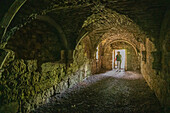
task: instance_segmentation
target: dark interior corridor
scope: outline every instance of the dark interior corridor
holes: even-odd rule
[[[71,112],[75,113],[80,112],[100,112],[104,113],[111,112],[119,113],[123,112],[132,113],[170,113],[170,20],[170,0],[0,0],[0,113],[19,113],[42,112],[64,112]],[[115,70],[121,65],[122,70]],[[122,56],[116,57],[119,51]],[[120,59],[115,61],[115,58]],[[57,97],[58,94],[62,97]]]

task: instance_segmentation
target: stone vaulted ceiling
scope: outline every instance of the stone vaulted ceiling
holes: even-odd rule
[[[67,39],[70,44],[71,48],[74,48],[76,44],[77,40],[77,38],[80,32],[84,22],[89,16],[93,14],[98,13],[98,10],[103,11],[99,9],[102,8],[110,9],[124,15],[128,17],[138,25],[144,31],[149,35],[154,38],[158,38],[160,33],[160,29],[162,20],[164,18],[164,14],[168,6],[168,0],[101,0],[100,2],[96,1],[89,0],[85,1],[81,0],[80,1],[72,0],[74,1],[66,0],[27,0],[26,2],[18,12],[10,25],[8,30],[19,24],[21,24],[25,22],[30,15],[35,14],[41,15],[44,11],[46,13],[44,14],[49,16],[57,22],[61,27],[63,29]]]

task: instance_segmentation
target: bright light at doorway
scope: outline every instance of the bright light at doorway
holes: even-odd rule
[[[126,50],[124,49],[115,49],[117,50],[113,50],[113,63],[112,68],[117,68],[117,61],[115,61],[116,56],[118,51],[120,51],[120,53],[122,57],[121,67],[124,71],[125,70],[125,66],[126,62],[125,64],[126,60],[125,62],[126,56]]]
[[[98,47],[95,49],[97,49],[96,54],[96,60],[98,60]]]

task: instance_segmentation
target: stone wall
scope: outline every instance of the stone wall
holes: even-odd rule
[[[64,44],[61,37],[59,37],[57,30],[52,26],[47,23],[37,20],[36,20],[20,29],[20,30],[16,32],[14,36],[12,36],[7,45],[6,48],[14,51],[16,55],[16,58],[21,59],[28,59],[26,60],[34,59],[38,59],[38,62],[42,62],[40,63],[51,61],[51,62],[60,60],[60,51],[64,49],[65,49]]]
[[[141,45],[141,49],[142,59],[140,60],[143,60],[141,64],[141,71],[144,77],[151,88],[153,90],[160,101],[162,105],[165,109],[165,112],[168,113],[170,112],[170,78],[169,74],[170,64],[169,58],[170,60],[170,49],[169,45],[170,37],[170,15],[170,10],[167,10],[164,19],[162,23],[160,35],[160,40],[158,41],[156,41],[156,45],[148,39],[146,39],[146,43],[145,47],[142,47]],[[146,54],[142,54],[142,52],[144,53]],[[159,45],[161,46],[158,46]]]
[[[126,46],[127,54],[127,70],[132,71],[140,70],[140,57],[138,53],[136,53],[132,46],[128,46],[127,48]]]
[[[106,51],[102,51],[105,53],[103,53],[102,62],[102,68],[106,70],[111,70],[112,68],[112,54],[113,50],[110,46],[106,48],[108,49]]]
[[[37,69],[37,61],[31,60],[24,60],[20,59],[22,60],[15,60],[9,63],[9,66],[5,67],[4,68],[4,72],[2,73],[1,82],[1,97],[2,101],[1,106],[5,105],[6,106],[11,105],[9,104],[14,103],[22,110],[20,111],[24,112],[25,104],[29,104],[28,103],[31,105],[26,105],[27,108],[30,109],[34,107],[35,107],[35,105],[39,104],[40,99],[35,103],[31,101],[35,100],[38,95],[36,94],[40,94],[42,93],[49,88],[50,88],[55,84],[56,84],[61,81],[61,80],[65,75],[65,70],[64,72],[65,67],[64,64],[48,65],[48,63],[46,68],[43,64],[42,67],[42,72],[38,72]],[[45,97],[50,95],[47,94],[46,96],[43,94],[41,98],[47,98]],[[5,110],[2,106],[1,110]],[[22,108],[19,107],[22,106]]]
[[[102,51],[101,53],[102,49],[102,46],[100,45],[99,44],[98,49],[96,47],[96,51],[95,51],[93,56],[94,56],[91,60],[91,68],[92,74],[100,73],[101,72],[102,64],[101,65],[102,61],[102,57],[104,56],[101,55]],[[98,60],[96,56],[96,55],[98,54]],[[98,51],[98,52],[97,53],[97,51]]]
[[[66,89],[81,81],[85,78],[91,74],[90,65],[89,67],[90,62],[89,61],[84,55],[84,50],[82,45],[78,45],[77,53],[72,63],[67,64],[59,62],[47,62],[42,64],[41,66],[41,70],[38,70],[38,67],[37,60],[33,60],[15,59],[14,56],[12,60],[9,60],[9,58],[3,67],[3,71],[0,72],[0,101],[1,99],[0,108],[0,112],[11,113],[15,113],[19,111],[23,113],[29,112],[29,111],[34,109],[43,104],[48,103],[50,97],[58,93],[62,92]]]
[[[141,72],[143,75],[148,84],[152,90],[154,90],[155,93],[158,98],[163,106],[165,107],[165,109],[167,112],[168,113],[169,107],[170,98],[169,97],[170,93],[169,86],[169,75],[167,74],[165,74],[159,70],[157,70],[153,69],[154,65],[154,63],[153,63],[155,59],[156,58],[153,58],[158,56],[153,56],[153,54],[152,53],[156,51],[155,46],[149,39],[146,39],[146,49],[145,47],[141,47],[142,49],[141,53],[142,55],[142,51],[146,51],[146,54],[144,54],[141,56],[144,58],[146,57],[146,59],[140,59],[144,61],[141,62]],[[147,55],[145,56],[143,55]]]
[[[161,66],[161,78],[164,82],[162,84],[161,88],[160,88],[162,93],[161,94],[161,99],[160,97],[161,102],[165,107],[166,108],[166,112],[170,112],[170,8],[168,9],[167,10],[165,14],[164,19],[162,23],[160,38],[161,46],[161,52],[162,54],[161,59],[162,57],[161,61],[162,65]]]

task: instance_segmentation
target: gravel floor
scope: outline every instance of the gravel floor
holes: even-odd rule
[[[87,79],[80,83],[67,90],[63,93],[59,95],[57,95],[51,99],[50,103],[47,104],[40,107],[31,113],[163,113],[162,109],[159,102],[154,93],[148,86],[144,79],[143,79],[142,75],[134,72],[124,72],[108,71],[108,72],[92,76],[87,78]]]

